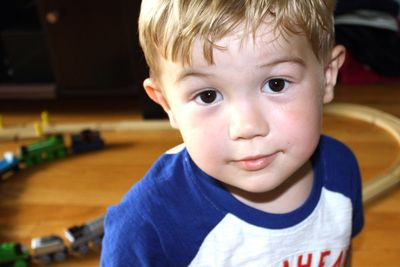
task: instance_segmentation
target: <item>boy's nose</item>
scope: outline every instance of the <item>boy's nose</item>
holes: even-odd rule
[[[232,107],[230,117],[229,133],[232,140],[251,139],[257,137],[267,136],[269,132],[269,127],[266,116],[264,115],[262,107],[254,103],[254,105],[250,104]]]

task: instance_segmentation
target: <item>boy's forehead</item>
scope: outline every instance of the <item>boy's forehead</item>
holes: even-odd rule
[[[214,43],[213,54],[213,64],[211,64],[205,59],[204,50],[204,45],[206,41],[199,38],[195,39],[192,46],[190,64],[185,64],[182,59],[174,62],[168,59],[163,58],[164,63],[170,64],[161,64],[171,69],[171,64],[181,69],[179,76],[184,76],[197,68],[206,68],[215,65],[228,65],[232,62],[243,57],[253,59],[254,64],[262,64],[282,60],[292,60],[300,62],[305,60],[312,52],[312,48],[304,34],[298,34],[282,33],[274,28],[270,25],[264,23],[258,29],[255,35],[250,34],[245,37],[242,32],[238,30],[234,32],[230,33]]]

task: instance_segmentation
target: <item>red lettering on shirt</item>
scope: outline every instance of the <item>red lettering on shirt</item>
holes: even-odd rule
[[[303,255],[300,255],[298,259],[298,265],[296,266],[301,267],[311,267],[312,265],[312,255],[310,252],[307,256],[307,261],[304,265],[303,262]]]
[[[342,251],[339,256],[338,258],[332,267],[340,267],[342,263],[343,259],[344,252]]]
[[[283,263],[283,267],[308,267],[317,266],[314,264],[318,264],[318,267],[336,267],[341,267],[345,259],[346,251],[341,251],[334,262],[334,260],[337,254],[332,252],[331,250],[327,250],[319,253],[315,252],[314,254],[311,252],[295,256],[291,259],[286,259]],[[327,266],[327,262],[333,264],[332,266],[331,265]],[[319,256],[319,261],[317,261]]]
[[[324,267],[325,263],[325,258],[329,256],[331,253],[331,251],[327,250],[329,251],[325,251],[321,252],[320,259],[318,267]]]

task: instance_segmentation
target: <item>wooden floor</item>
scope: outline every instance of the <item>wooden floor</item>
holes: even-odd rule
[[[107,207],[118,202],[123,195],[137,180],[141,178],[153,161],[164,151],[181,142],[179,134],[173,130],[160,130],[141,132],[107,132],[102,134],[107,143],[107,148],[101,151],[67,158],[28,169],[0,182],[0,242],[15,241],[30,245],[30,238],[51,234],[63,235],[64,228],[83,223],[88,220],[105,213]],[[40,111],[47,109],[50,113],[50,118],[53,123],[96,121],[115,121],[140,118],[139,110],[140,106],[134,99],[124,98],[92,100],[0,101],[0,110],[5,126],[17,123],[28,123],[39,119]],[[361,235],[354,240],[353,266],[379,266],[390,267],[400,266],[400,189],[396,187],[366,206],[366,225]],[[384,173],[400,158],[399,144],[388,134],[381,129],[362,122],[358,122],[332,116],[325,116],[324,131],[346,142],[355,152],[360,162],[363,178],[366,181]],[[400,85],[345,87],[341,86],[337,89],[336,102],[348,102],[367,105],[400,117]],[[52,266],[98,266],[99,251],[92,251],[85,257],[71,256],[66,262],[52,264]],[[20,145],[30,143],[32,139],[0,143],[0,153],[9,150],[16,150]]]

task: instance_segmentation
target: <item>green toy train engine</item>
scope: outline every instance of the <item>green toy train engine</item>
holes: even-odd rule
[[[27,248],[18,243],[14,243],[8,242],[10,243],[4,243],[0,244],[0,267],[26,267],[28,266],[28,262],[30,258],[29,253]]]
[[[67,156],[67,149],[65,145],[63,135],[53,135],[45,139],[37,142],[26,146],[22,146],[20,149],[20,160],[26,163],[26,167],[30,167],[34,165],[59,158],[63,158]]]

